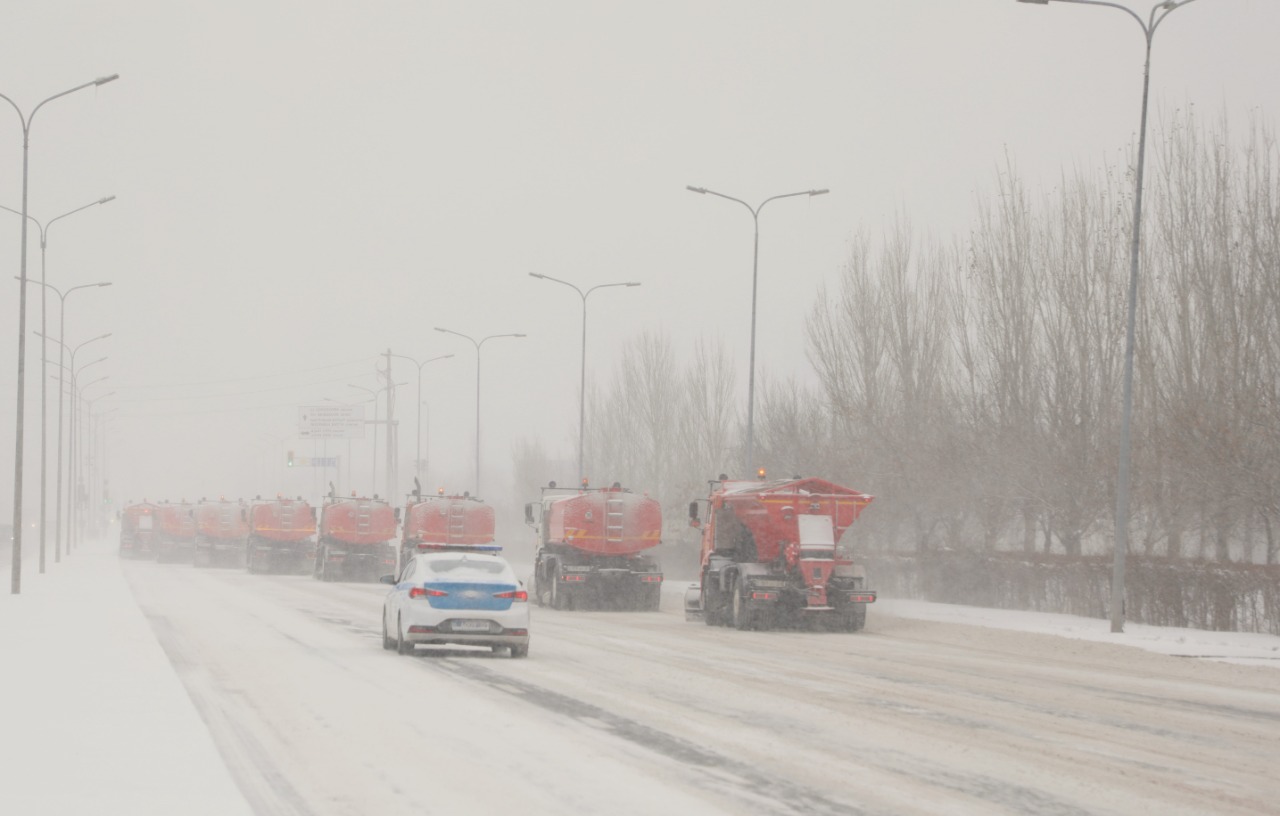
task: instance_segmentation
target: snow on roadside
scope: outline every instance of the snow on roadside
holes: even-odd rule
[[[902,618],[968,625],[1050,635],[1133,647],[1172,656],[1203,659],[1247,665],[1268,666],[1280,669],[1280,636],[1249,633],[1222,632],[1155,626],[1126,622],[1123,633],[1112,634],[1108,620],[1059,614],[993,609],[909,600],[882,599],[875,604],[875,612]]]
[[[0,718],[0,813],[39,816],[92,813],[168,816],[172,814],[222,816],[252,813],[231,778],[205,726],[131,595],[110,544],[84,546],[57,564],[50,558],[44,576],[24,569],[21,595],[0,595],[0,674],[4,689]]]

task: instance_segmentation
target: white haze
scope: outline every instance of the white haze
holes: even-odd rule
[[[53,2],[7,7],[0,37],[0,91],[29,111],[39,99],[115,71],[121,80],[48,104],[32,129],[30,212],[42,221],[109,194],[119,198],[55,224],[48,245],[48,281],[62,287],[110,279],[113,288],[76,292],[68,306],[68,343],[112,331],[77,362],[110,355],[93,373],[106,376],[107,453],[115,498],[316,491],[317,473],[282,470],[284,450],[313,456],[310,445],[293,442],[296,405],[364,396],[348,383],[374,388],[374,356],[385,350],[417,357],[456,354],[425,369],[432,482],[470,488],[474,437],[475,354],[467,342],[431,330],[438,325],[472,334],[527,333],[485,345],[482,410],[485,493],[504,491],[513,443],[536,439],[558,458],[572,460],[576,433],[580,305],[572,291],[528,276],[533,271],[588,285],[636,279],[643,287],[600,291],[591,297],[588,379],[602,382],[624,343],[646,328],[667,331],[682,350],[704,335],[733,348],[745,393],[752,222],[741,206],[684,190],[697,184],[752,201],[795,190],[830,187],[831,195],[775,202],[761,216],[759,350],[761,370],[807,377],[802,325],[819,285],[837,274],[853,234],[873,233],[903,214],[922,230],[962,237],[977,198],[1008,155],[1031,180],[1051,187],[1061,169],[1121,157],[1136,131],[1143,54],[1138,27],[1114,11],[998,0],[885,2],[444,3],[440,2]],[[1190,105],[1240,121],[1252,111],[1271,122],[1280,108],[1279,5],[1271,0],[1206,0],[1171,17],[1157,36],[1152,85],[1156,110]],[[0,461],[12,462],[15,416],[17,283],[0,286]],[[39,446],[39,341],[28,336],[25,515],[37,511]],[[0,104],[0,205],[20,207],[21,139],[16,115]],[[395,360],[404,473],[413,455],[415,378],[407,362]],[[0,259],[7,280],[18,273],[18,217],[0,211]],[[353,444],[355,485],[367,491],[368,445]],[[11,517],[13,467],[0,469],[0,516]],[[39,287],[31,287],[27,325],[40,328]],[[33,234],[29,275],[39,277],[38,237]]]

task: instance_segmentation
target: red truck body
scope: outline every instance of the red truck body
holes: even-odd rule
[[[246,566],[250,572],[266,572],[281,571],[296,572],[305,571],[314,556],[314,537],[317,530],[315,509],[300,497],[293,499],[279,497],[271,500],[255,499],[247,508],[246,521],[248,526],[247,539]]]
[[[192,513],[193,505],[187,502],[171,503],[166,501],[158,505],[157,511],[159,519],[160,531],[157,544],[156,554],[157,562],[191,561],[194,555],[195,538],[196,534],[195,523]]]
[[[616,485],[610,488],[545,494],[540,502],[526,505],[526,520],[538,533],[534,576],[537,602],[559,608],[573,608],[594,600],[598,604],[657,610],[663,576],[657,561],[643,553],[661,544],[662,512],[657,500],[630,492]]]
[[[246,520],[246,508],[243,502],[222,499],[215,501],[203,500],[192,509],[195,525],[195,550],[192,563],[197,567],[223,566],[238,567],[243,565],[248,526]]]
[[[121,511],[121,533],[119,554],[123,557],[154,557],[160,539],[159,506],[144,500],[141,502],[127,505]]]
[[[412,497],[406,506],[403,519],[401,549],[401,564],[415,553],[433,550],[472,550],[496,552],[501,550],[500,545],[494,545],[495,518],[493,508],[470,496],[438,495],[424,498],[417,496]]]
[[[375,498],[330,498],[323,505],[320,518],[315,571],[315,576],[322,580],[377,580],[382,574],[395,572],[396,552],[391,542],[396,538],[397,522],[395,512],[386,501]]]
[[[817,478],[774,481],[715,481],[708,503],[708,519],[702,530],[702,568],[700,585],[686,596],[686,611],[691,618],[701,614],[708,624],[724,624],[746,629],[798,622],[806,615],[833,620],[851,632],[864,626],[866,604],[875,601],[875,593],[864,588],[865,573],[837,542],[874,498],[869,495]],[[690,509],[694,525],[699,525],[696,502]]]

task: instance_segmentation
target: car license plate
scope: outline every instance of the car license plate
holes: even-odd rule
[[[480,620],[458,620],[453,622],[452,627],[454,631],[463,632],[487,632],[491,629],[488,621]]]

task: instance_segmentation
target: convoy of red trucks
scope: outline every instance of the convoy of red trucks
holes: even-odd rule
[[[418,553],[440,550],[497,551],[494,509],[468,494],[424,496],[416,486],[402,513],[380,497],[336,497],[331,489],[318,514],[303,498],[270,500],[131,503],[120,511],[120,555],[170,561],[190,560],[198,567],[245,565],[250,572],[305,572],[308,564],[319,580],[376,581]],[[840,539],[874,497],[816,477],[770,480],[712,480],[703,521],[700,500],[690,504],[690,525],[701,530],[700,579],[684,595],[686,619],[741,629],[767,629],[812,623],[853,633],[865,627],[867,605],[876,602],[863,567],[852,559]],[[662,513],[658,501],[615,484],[607,488],[558,488],[552,481],[539,500],[525,505],[525,520],[537,532],[531,580],[535,602],[559,610],[598,608],[658,611],[664,574],[652,551],[661,543]]]

